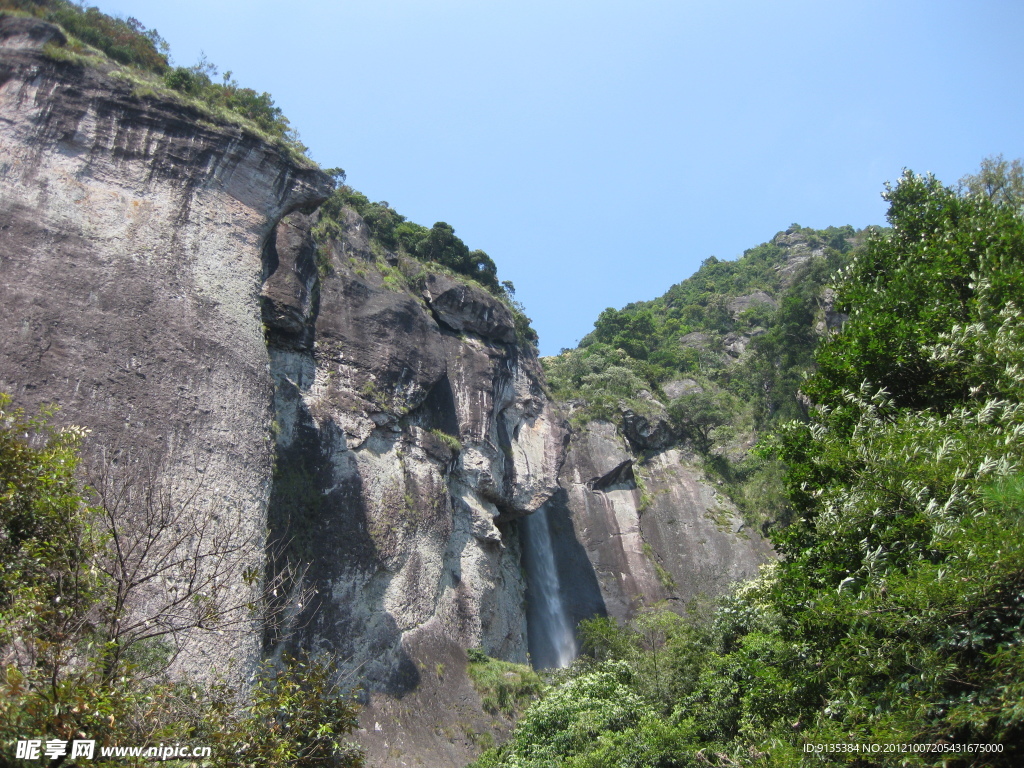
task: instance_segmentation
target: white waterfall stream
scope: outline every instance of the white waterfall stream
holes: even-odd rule
[[[547,508],[543,507],[522,520],[522,530],[524,541],[524,568],[526,572],[529,602],[527,616],[531,657],[535,668],[559,668],[568,666],[577,657],[577,647],[574,630],[565,606],[562,589],[557,570]]]

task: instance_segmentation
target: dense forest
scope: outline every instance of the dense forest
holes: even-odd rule
[[[835,308],[849,316],[838,332],[828,334],[809,359],[798,345],[798,366],[813,364],[814,372],[799,388],[811,401],[804,417],[775,423],[756,452],[779,462],[791,519],[773,531],[779,560],[721,600],[697,600],[682,614],[652,608],[627,627],[599,617],[581,626],[584,656],[557,676],[542,700],[527,711],[509,742],[484,754],[475,767],[515,766],[882,765],[1019,765],[1024,744],[1024,537],[1024,483],[1022,479],[1024,324],[1017,302],[1024,293],[1024,236],[1020,166],[998,158],[954,189],[908,172],[886,192],[890,228],[871,232],[839,274]],[[664,362],[658,331],[630,334],[630,321],[658,329],[673,321],[667,301],[605,313],[579,351],[563,353],[562,360],[603,355],[611,332],[636,343],[622,366],[654,388],[676,361]],[[587,373],[577,382],[586,396]]]

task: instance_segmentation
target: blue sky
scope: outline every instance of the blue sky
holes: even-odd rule
[[[261,0],[100,0],[102,11],[137,18],[169,40],[175,64],[192,65],[201,52],[243,85],[271,93],[322,166],[346,168],[350,185],[423,225],[446,220],[470,248],[486,250],[498,264],[500,278],[512,280],[540,335],[543,355],[576,345],[604,308],[655,297],[693,272],[708,255],[732,260],[794,222],[815,227],[884,223],[883,184],[908,167],[953,183],[988,155],[1023,156],[1024,3],[1014,0],[849,1],[619,0],[377,0],[284,3]]]

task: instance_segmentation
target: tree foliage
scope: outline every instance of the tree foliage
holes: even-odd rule
[[[28,13],[60,25],[74,38],[101,51],[115,61],[161,75],[169,69],[168,60],[169,46],[155,29],[148,29],[135,18],[121,19],[104,14],[97,7],[86,7],[64,0],[0,0],[0,11],[10,10]]]
[[[842,391],[857,391],[865,380],[873,389],[885,389],[898,407],[946,409],[964,401],[975,382],[963,380],[955,370],[932,356],[931,348],[938,336],[958,324],[976,322],[993,323],[995,315],[1011,298],[1024,296],[1020,261],[1024,246],[1024,224],[1014,208],[981,196],[961,196],[932,177],[917,177],[907,172],[896,186],[886,189],[891,229],[869,239],[865,252],[855,260],[845,275],[836,306],[851,313],[840,337],[822,347],[816,356],[820,372],[804,389],[816,401],[831,408],[839,405]]]
[[[242,87],[226,72],[221,83],[213,81],[218,69],[204,58],[191,67],[172,67],[169,61],[170,47],[156,29],[148,29],[135,17],[124,19],[107,15],[95,7],[87,7],[63,0],[0,0],[0,12],[9,11],[28,13],[61,26],[68,35],[68,46],[73,52],[87,53],[90,47],[101,52],[114,61],[161,81],[168,88],[197,100],[215,111],[223,111],[242,118],[272,140],[277,140],[293,151],[304,155],[306,149],[280,108],[276,106],[270,94]]]
[[[700,452],[708,455],[713,443],[713,436],[716,430],[729,422],[733,410],[723,393],[704,389],[682,395],[671,402],[668,407],[669,413],[682,432],[693,440]]]
[[[513,315],[518,342],[524,345],[535,345],[538,337],[522,304],[515,299],[515,288],[511,281],[498,281],[496,262],[483,250],[472,250],[456,235],[453,227],[445,222],[437,222],[430,228],[409,221],[392,208],[386,201],[372,202],[363,194],[344,184],[339,184],[332,195],[319,209],[319,219],[313,230],[323,252],[330,240],[341,240],[344,236],[344,210],[350,209],[360,216],[370,231],[371,246],[380,251],[404,255],[449,271],[449,273],[474,281],[508,306]]]
[[[295,150],[305,153],[306,147],[300,143],[297,133],[269,93],[243,87],[226,72],[219,84],[211,78],[217,74],[217,68],[204,59],[191,67],[176,67],[168,70],[163,77],[164,84],[169,88],[197,99],[215,109],[222,109],[246,119],[271,138],[283,141]]]
[[[343,737],[355,727],[355,702],[336,687],[334,667],[317,660],[291,659],[263,668],[249,696],[224,683],[198,685],[166,674],[175,648],[167,640],[188,629],[220,630],[239,606],[222,602],[207,575],[225,576],[220,556],[230,562],[234,548],[218,549],[215,539],[167,550],[165,538],[175,536],[175,524],[187,534],[200,533],[150,494],[141,508],[155,510],[158,523],[171,515],[169,527],[131,531],[122,507],[92,506],[76,479],[83,429],[50,427],[48,414],[31,419],[0,394],[0,657],[0,740],[4,765],[33,764],[16,760],[13,747],[18,739],[96,739],[98,747],[179,743],[214,747],[209,765],[360,766],[363,758]],[[142,583],[177,573],[179,565],[188,576],[181,603],[136,606],[129,605]],[[149,558],[134,559],[136,543],[148,547]],[[123,501],[122,486],[106,488]],[[101,759],[97,751],[95,765],[124,764]],[[108,504],[113,496],[100,494]]]
[[[1001,154],[984,159],[978,173],[965,175],[959,182],[959,190],[970,194],[985,196],[993,201],[1019,209],[1024,205],[1024,165],[1019,158],[1008,162]]]
[[[583,377],[611,366],[626,367],[644,382],[642,387],[659,397],[664,382],[685,377],[704,378],[717,390],[747,402],[757,429],[765,430],[775,423],[802,415],[796,394],[803,375],[812,369],[812,354],[818,338],[814,328],[822,313],[821,302],[824,287],[863,237],[851,227],[814,230],[794,225],[770,242],[747,250],[739,260],[726,262],[710,256],[695,274],[654,300],[604,310],[578,348],[544,360],[548,380],[556,397],[563,400],[582,399],[588,406],[593,402],[583,388]],[[727,335],[749,336],[749,352],[738,365],[732,364],[722,346]],[[781,274],[795,246],[820,255],[810,258],[785,282]],[[760,293],[774,298],[778,306],[756,301],[743,311],[729,309],[731,299]],[[580,418],[609,418],[601,406],[582,411]],[[638,406],[633,398],[628,407]]]
[[[707,611],[675,621],[640,620],[625,628],[603,619],[583,627],[584,646],[600,665],[626,664],[622,685],[640,698],[635,719],[588,734],[589,745],[547,755],[549,765],[795,765],[807,762],[806,744],[878,745],[879,753],[853,751],[816,754],[813,764],[956,766],[1016,766],[1024,756],[1024,471],[1024,314],[1017,303],[1024,271],[1020,210],[1010,200],[946,188],[932,178],[906,174],[889,192],[891,232],[878,232],[845,273],[839,295],[851,318],[816,354],[820,367],[805,387],[817,400],[806,421],[789,422],[762,450],[782,457],[796,519],[774,537],[781,559]],[[575,692],[572,718],[602,724],[603,689],[582,691],[565,684],[557,693]],[[489,765],[531,765],[519,733],[507,748],[488,756]],[[569,678],[587,680],[588,662],[581,660]],[[910,745],[896,757],[881,751],[887,744]],[[627,701],[627,692],[615,690],[607,698]],[[643,714],[653,710],[660,719],[656,728]]]

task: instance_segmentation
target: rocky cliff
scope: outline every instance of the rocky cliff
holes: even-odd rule
[[[138,88],[114,66],[85,66],[52,53],[64,41],[59,29],[33,19],[0,18],[0,222],[0,385],[22,405],[59,404],[59,421],[90,427],[89,453],[107,470],[145,464],[145,472],[206,536],[251,549],[218,587],[244,601],[254,565],[272,574],[288,563],[303,571],[280,597],[288,625],[261,634],[253,623],[177,635],[181,673],[245,675],[259,654],[299,645],[335,656],[368,693],[364,738],[373,758],[401,764],[402,754],[438,752],[434,765],[465,764],[474,734],[492,727],[465,675],[465,648],[481,646],[491,655],[526,662],[527,644],[516,517],[535,511],[555,490],[565,433],[544,394],[535,351],[517,344],[513,316],[501,302],[465,280],[426,271],[421,263],[371,251],[365,224],[349,211],[342,239],[315,247],[310,232],[317,205],[331,192],[328,177],[256,135],[221,123],[197,108]],[[409,702],[430,700],[431,717]],[[171,579],[161,582],[165,595],[179,588]],[[161,594],[149,593],[150,606],[161,606]]]
[[[277,221],[289,211],[315,206],[331,189],[322,173],[296,164],[282,150],[236,128],[211,124],[206,115],[188,106],[137,94],[131,82],[108,72],[52,58],[43,52],[64,40],[58,28],[32,19],[0,18],[0,322],[0,387],[26,408],[54,402],[60,406],[59,420],[91,427],[90,454],[102,451],[121,467],[140,464],[182,504],[193,497],[191,516],[213,519],[241,548],[262,540],[272,476],[273,385],[260,315],[261,247]],[[250,666],[259,651],[256,635],[247,627],[229,636],[193,636],[193,651],[179,657],[195,670],[224,667],[232,656]],[[238,562],[226,590],[246,591],[240,575],[257,562]]]
[[[313,234],[332,183],[316,168],[243,126],[226,124],[195,104],[143,87],[117,65],[63,56],[61,30],[37,20],[0,17],[0,328],[0,387],[27,408],[59,404],[58,421],[91,428],[87,462],[139,496],[157,489],[179,530],[177,545],[221,563],[211,594],[226,604],[243,605],[254,596],[253,573],[286,574],[273,595],[282,623],[236,620],[228,626],[185,618],[175,634],[177,674],[248,676],[259,657],[302,648],[338,658],[349,682],[363,685],[365,705],[359,737],[374,765],[462,765],[473,755],[478,733],[500,733],[508,723],[485,712],[465,673],[467,647],[520,663],[543,655],[538,591],[524,577],[524,517],[543,509],[570,620],[606,613],[627,619],[640,605],[722,589],[729,580],[750,575],[768,550],[755,535],[746,535],[729,504],[665,447],[658,423],[626,414],[623,431],[596,422],[573,437],[548,398],[534,349],[518,341],[514,316],[505,304],[468,279],[381,248],[355,211],[343,210],[339,237],[317,240]],[[186,589],[180,575],[164,575],[145,590],[138,611],[159,612]],[[150,536],[154,519],[129,512],[122,522]]]
[[[480,646],[490,655],[526,663],[528,650],[517,518],[535,511],[555,491],[566,432],[543,392],[539,365],[531,348],[517,346],[512,312],[481,288],[457,278],[427,271],[419,261],[371,249],[366,225],[353,211],[345,211],[344,235],[321,251],[319,276],[309,218],[297,213],[283,220],[267,244],[264,307],[275,388],[277,464],[269,511],[272,527],[287,544],[285,556],[309,566],[305,585],[317,591],[296,622],[302,643],[340,658],[365,681],[370,693],[363,741],[374,759],[401,761],[401,757],[435,750],[434,765],[468,760],[468,734],[491,729],[465,682],[465,649]]]
[[[574,621],[603,612],[622,621],[632,619],[640,609],[664,602],[680,611],[698,595],[711,596],[724,593],[734,581],[755,577],[759,566],[773,556],[771,548],[758,531],[747,528],[732,502],[717,490],[688,452],[677,446],[646,447],[632,441],[610,422],[596,421],[574,434],[559,480],[560,490],[544,507],[555,535],[557,557],[568,609]],[[570,566],[583,549],[589,569]]]

